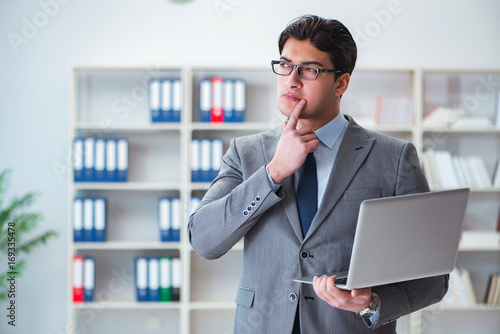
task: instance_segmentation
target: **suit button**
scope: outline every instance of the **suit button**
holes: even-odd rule
[[[303,251],[300,253],[300,257],[305,260],[305,259],[309,258],[310,255],[308,251]]]
[[[248,206],[247,209],[247,211],[252,211],[253,207],[252,206]]]
[[[255,207],[256,206],[256,202],[254,201],[252,201],[251,204],[251,206]]]
[[[245,216],[245,217],[249,215],[249,213],[246,209],[244,212],[243,210],[243,216]]]
[[[255,200],[258,202],[262,201],[261,200],[261,195],[260,197],[259,195],[255,197]]]
[[[295,302],[297,299],[297,295],[294,293],[290,293],[289,295],[289,299],[291,302]]]

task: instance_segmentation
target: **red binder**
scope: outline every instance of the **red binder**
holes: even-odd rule
[[[212,101],[211,118],[211,122],[223,122],[223,112],[222,101],[223,83],[224,79],[219,77],[214,77],[211,79],[212,89]]]
[[[73,261],[73,302],[76,303],[83,302],[84,291],[83,286],[83,266],[84,256],[74,256]]]

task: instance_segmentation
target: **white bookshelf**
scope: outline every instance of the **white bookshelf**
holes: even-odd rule
[[[270,68],[224,67],[104,67],[75,67],[72,73],[72,96],[70,110],[70,147],[74,136],[83,135],[99,137],[125,137],[129,139],[129,183],[74,183],[72,173],[69,180],[68,253],[68,322],[83,333],[105,333],[106,326],[114,326],[124,333],[142,332],[187,333],[232,333],[235,308],[234,298],[239,279],[243,246],[241,241],[219,260],[207,261],[198,256],[190,247],[186,233],[191,196],[203,196],[210,183],[191,183],[190,158],[190,140],[199,137],[223,137],[226,150],[231,138],[262,131],[280,125],[283,119],[276,105],[275,77]],[[500,158],[500,128],[468,129],[433,128],[422,125],[422,118],[437,104],[460,103],[460,98],[472,92],[482,82],[478,77],[500,79],[500,69],[359,68],[354,73],[347,93],[342,97],[341,108],[344,113],[352,115],[361,125],[414,143],[420,155],[429,143],[457,154],[476,153],[483,156],[491,173],[496,159]],[[247,83],[247,110],[245,123],[220,124],[200,123],[198,81],[212,76],[243,78]],[[177,302],[135,302],[134,258],[142,256],[177,256],[182,262],[181,300]],[[73,243],[72,202],[75,195],[105,197],[108,201],[108,241],[101,243]],[[448,324],[455,315],[467,320],[468,314],[463,310],[474,311],[471,320],[495,324],[491,318],[499,318],[500,308],[478,304],[470,307],[445,307],[433,306],[403,319],[397,329],[411,333],[435,333],[442,328],[454,328]],[[147,81],[152,77],[180,77],[183,85],[183,104],[180,123],[151,123],[148,104]],[[457,263],[470,270],[476,294],[484,292],[487,274],[500,270],[500,246],[460,247]],[[494,229],[500,205],[500,188],[477,189],[473,188],[466,218],[466,229]],[[96,259],[96,295],[94,303],[72,303],[71,266],[73,255],[90,255]],[[373,122],[378,95],[407,95],[413,98],[413,125],[378,125]],[[180,242],[160,242],[157,224],[157,197],[179,196],[183,209],[183,223]],[[476,112],[486,115],[493,112],[493,99],[483,99]],[[109,284],[117,280],[116,275],[122,271],[127,283],[120,289],[110,289]],[[109,298],[99,298],[98,291],[111,290]],[[428,311],[434,315],[433,321],[429,321]]]

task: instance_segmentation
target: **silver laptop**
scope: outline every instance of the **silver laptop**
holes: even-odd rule
[[[398,196],[366,200],[361,203],[349,268],[349,272],[329,273],[317,273],[316,276],[337,274],[336,287],[347,290],[368,287],[440,275],[449,273],[454,269],[470,190],[469,188],[458,189]],[[297,282],[312,284],[313,276],[293,279]]]

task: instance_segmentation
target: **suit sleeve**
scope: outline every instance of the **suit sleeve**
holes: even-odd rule
[[[373,328],[375,329],[395,320],[400,317],[411,313],[435,303],[439,302],[443,297],[448,289],[448,282],[449,274],[439,276],[374,287],[373,289],[379,296],[381,302],[380,307],[380,316],[378,321]],[[415,148],[412,143],[407,143],[402,152],[399,163],[397,180],[396,185],[396,195],[400,195],[412,193],[429,192],[429,187],[422,171]]]
[[[190,217],[188,225],[188,233],[190,242],[194,250],[202,257],[208,259],[216,259],[222,256],[229,250],[256,224],[263,213],[282,199],[280,192],[276,193],[271,189],[264,163],[259,167],[254,167],[255,170],[244,170],[252,162],[246,163],[238,153],[237,141],[233,139],[227,152],[223,158],[222,168],[218,176],[214,181],[196,210]]]

